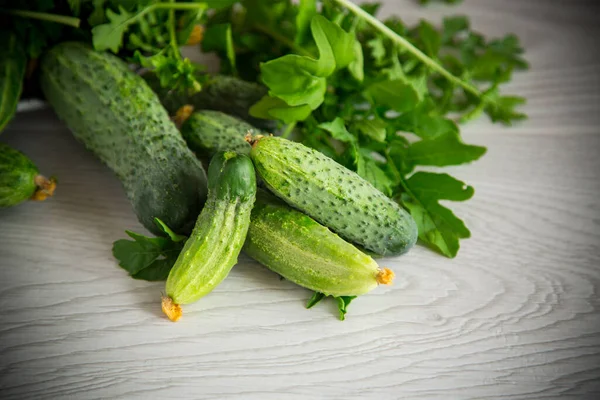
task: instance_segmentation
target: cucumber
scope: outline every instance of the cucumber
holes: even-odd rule
[[[18,102],[21,95],[27,64],[25,49],[12,32],[0,31],[0,61],[0,133],[15,115]]]
[[[275,127],[272,121],[250,117],[249,108],[269,92],[266,87],[255,83],[241,80],[237,78],[223,75],[215,75],[204,84],[201,91],[190,96],[183,93],[171,90],[162,87],[158,78],[154,73],[145,73],[143,76],[150,86],[158,95],[162,103],[169,113],[173,116],[183,105],[190,104],[197,110],[205,109],[220,111],[237,117],[259,128],[269,130]]]
[[[364,294],[377,287],[379,283],[390,284],[393,278],[393,272],[386,268],[381,269],[373,259],[308,216],[294,209],[263,191],[259,191],[245,243],[244,250],[249,256],[286,279],[306,288],[331,296],[356,296]]]
[[[257,133],[255,128],[251,125],[237,118],[218,111],[206,110],[202,110],[193,113],[183,124],[180,130],[189,147],[199,155],[206,155],[210,156],[219,151],[233,151],[243,154],[249,154],[251,147],[244,137],[249,133]]]
[[[57,182],[53,179],[48,179],[39,174],[39,170],[36,166],[29,158],[19,151],[12,148],[5,144],[0,143],[0,208],[15,206],[27,200],[44,200],[48,197],[52,196]]]
[[[231,152],[219,152],[212,159],[208,170],[209,188],[208,200],[198,219],[191,235],[187,240],[167,279],[166,286],[166,294],[162,302],[163,312],[173,321],[178,320],[182,314],[180,305],[194,302],[209,293],[225,278],[236,263],[247,233],[250,222],[250,217],[256,194],[256,179],[252,161],[246,156]]]
[[[40,83],[47,100],[61,119],[66,122],[74,135],[118,176],[140,222],[150,231],[159,235],[165,235],[154,223],[154,217],[158,218],[178,233],[190,232],[206,198],[207,188],[206,176],[201,164],[188,147],[155,94],[138,75],[129,70],[128,65],[114,55],[96,52],[82,43],[63,42],[46,53],[40,64]]]
[[[253,143],[250,155],[260,177],[270,190],[289,204],[307,214],[334,231],[344,238],[382,256],[402,254],[412,247],[417,239],[417,227],[411,216],[402,208],[353,171],[349,170],[328,157],[301,144],[277,137],[259,137]]]

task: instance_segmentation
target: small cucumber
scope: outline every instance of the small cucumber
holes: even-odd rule
[[[52,196],[56,186],[55,179],[48,179],[39,174],[39,170],[31,160],[22,153],[12,148],[5,144],[0,143],[0,208],[14,206],[27,200],[44,200],[48,197]]]
[[[27,62],[26,54],[22,45],[12,32],[0,31],[0,61],[0,133],[16,113],[17,104],[21,95],[26,70]]]
[[[190,96],[183,93],[171,90],[162,87],[158,78],[155,74],[150,72],[142,75],[151,88],[156,92],[162,103],[169,113],[173,114],[186,104],[192,105],[196,110],[206,109],[224,112],[242,119],[255,126],[268,130],[274,127],[273,121],[255,118],[249,115],[249,108],[268,93],[267,87],[255,83],[242,80],[234,77],[222,75],[215,75],[203,84],[201,91]]]
[[[394,276],[393,272],[386,268],[381,269],[373,259],[308,216],[294,209],[263,191],[259,191],[255,206],[252,212],[252,218],[243,250],[251,257],[288,280],[309,289],[332,296],[356,296],[364,294],[381,284],[390,284]]]
[[[417,239],[417,227],[410,214],[357,174],[349,170],[328,157],[299,143],[276,137],[257,136],[253,140],[252,149],[250,154],[259,175],[270,190],[289,204],[307,214],[331,229],[345,239],[362,246],[366,249],[383,256],[402,254],[412,247]]]
[[[234,151],[241,154],[249,154],[251,146],[246,142],[245,137],[248,133],[257,133],[257,130],[251,125],[237,118],[223,113],[219,111],[205,110],[200,110],[192,114],[183,124],[181,128],[181,132],[189,147],[199,155],[206,155],[210,156],[219,151]]]
[[[194,302],[209,293],[225,278],[236,263],[245,239],[250,221],[250,217],[256,194],[256,180],[255,173],[251,160],[246,156],[231,152],[219,152],[212,159],[208,170],[209,190],[207,202],[198,219],[191,235],[187,240],[168,277],[166,284],[166,294],[162,302],[163,312],[173,321],[177,321],[182,314],[180,305]]]

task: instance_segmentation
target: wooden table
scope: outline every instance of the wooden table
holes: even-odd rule
[[[0,211],[0,399],[178,398],[243,399],[365,398],[474,399],[591,399],[600,397],[600,274],[599,157],[600,141],[599,78],[597,14],[580,1],[548,0],[466,0],[459,8],[433,7],[423,10],[409,0],[387,0],[384,13],[399,13],[410,23],[422,17],[436,21],[447,13],[467,13],[476,29],[495,36],[513,31],[523,39],[533,70],[516,76],[508,91],[527,96],[530,120],[509,130],[482,120],[464,127],[465,142],[489,146],[488,154],[475,164],[451,169],[451,173],[473,185],[477,191],[473,201],[451,205],[472,230],[473,238],[463,242],[458,258],[449,260],[419,246],[406,256],[381,262],[397,271],[396,285],[378,289],[352,304],[346,322],[338,322],[332,301],[308,311],[303,307],[311,293],[290,283],[245,258],[213,293],[186,309],[186,316],[176,325],[162,317],[158,300],[164,285],[135,281],[117,266],[111,254],[112,241],[124,237],[124,228],[141,231],[117,179],[78,144],[50,110],[21,113],[0,137],[36,160],[42,170],[58,175],[60,182],[55,199]]]

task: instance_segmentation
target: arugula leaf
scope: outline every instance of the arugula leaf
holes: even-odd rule
[[[356,137],[351,134],[346,128],[344,120],[340,117],[336,117],[333,121],[329,122],[325,122],[318,125],[318,127],[330,133],[333,138],[345,143],[356,143]]]
[[[323,299],[327,296],[326,295],[322,293],[318,292],[314,292],[314,293],[308,301],[306,305],[306,308],[309,309],[316,305],[317,304]]]
[[[458,165],[474,161],[478,159],[485,154],[487,148],[478,146],[464,144],[457,135],[450,134],[446,134],[432,139],[419,141],[410,145],[406,151],[404,161],[411,166],[421,165],[434,166],[443,166]]]
[[[412,85],[403,80],[397,79],[378,82],[371,85],[366,89],[366,94],[371,97],[373,102],[388,107],[393,110],[400,112],[407,111],[415,107],[419,100],[417,92]]]
[[[335,297],[335,298],[337,302],[339,313],[339,318],[341,321],[345,320],[345,316],[347,312],[347,309],[352,300],[356,298],[358,296],[341,296],[339,297]]]
[[[317,15],[317,0],[299,0],[298,13],[296,17],[296,33],[294,41],[297,45],[302,45],[306,43],[308,34],[313,17]]]
[[[147,237],[130,231],[126,231],[127,235],[134,241],[123,239],[115,241],[113,245],[113,255],[119,261],[119,265],[129,273],[133,278],[151,281],[165,280],[168,276],[170,270],[176,261],[187,238],[176,234],[159,219],[155,217],[155,222],[160,229],[168,236],[166,237]]]
[[[339,314],[339,320],[343,321],[347,312],[348,305],[358,296],[344,296],[336,297],[332,296],[335,300],[338,308]],[[309,309],[320,302],[326,297],[329,297],[324,294],[319,292],[315,292],[312,296],[308,301],[305,308]]]
[[[439,204],[438,200],[465,201],[472,197],[474,193],[473,188],[447,174],[440,174],[428,172],[417,172],[402,183],[403,191],[399,198],[402,205],[410,212],[418,226],[420,240],[429,247],[438,251],[444,255],[451,258],[455,257],[459,249],[459,239],[470,238],[470,232],[462,221],[447,208]]]
[[[112,52],[117,53],[123,44],[123,37],[129,26],[136,22],[137,16],[136,14],[130,13],[122,6],[119,5],[118,12],[115,12],[111,9],[107,9],[105,14],[109,22],[104,24],[99,25],[92,28],[93,45],[96,50],[102,51],[110,49]]]
[[[364,120],[361,120],[354,122],[353,126],[356,130],[360,132],[366,136],[378,142],[384,143],[386,139],[386,130],[387,124],[383,121],[379,119],[368,119]]]

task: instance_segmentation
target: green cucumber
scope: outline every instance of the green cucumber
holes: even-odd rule
[[[27,60],[25,50],[14,34],[15,33],[3,31],[0,34],[0,64],[0,133],[15,115],[18,102],[21,95],[27,64]]]
[[[173,321],[178,320],[182,314],[180,305],[194,302],[209,293],[225,278],[236,263],[247,233],[250,222],[251,211],[254,204],[257,188],[254,168],[250,159],[246,156],[231,152],[219,152],[212,159],[208,170],[209,192],[207,202],[198,219],[191,235],[187,240],[168,277],[166,284],[166,296],[163,297],[162,306],[164,313]]]
[[[253,142],[250,155],[260,177],[270,190],[289,204],[307,214],[334,231],[344,238],[382,256],[402,254],[412,247],[417,239],[417,227],[410,214],[353,171],[349,170],[328,157],[301,144],[277,137],[258,137]]]
[[[364,294],[377,287],[379,283],[390,284],[394,273],[387,268],[381,269],[373,259],[342,239],[337,235],[305,214],[293,209],[284,203],[262,191],[259,190],[244,248],[246,254],[288,280],[306,288],[331,296],[356,296]]]
[[[180,130],[189,147],[199,155],[206,155],[210,156],[219,151],[233,151],[243,154],[249,154],[251,147],[244,137],[249,133],[257,133],[255,128],[251,125],[237,118],[218,111],[206,110],[202,110],[193,113],[182,125]]]
[[[82,43],[63,42],[46,53],[40,64],[40,80],[42,89],[48,101],[58,115],[69,127],[76,138],[80,141],[113,171],[122,182],[128,197],[139,220],[150,231],[159,235],[165,234],[154,224],[154,217],[158,218],[178,233],[190,232],[206,198],[207,187],[206,176],[201,164],[188,147],[155,94],[140,77],[131,71],[126,63],[112,54],[96,52]]]
[[[37,167],[29,158],[19,151],[12,148],[5,144],[0,143],[0,208],[11,207],[28,200],[44,200],[48,197],[53,195],[56,184],[55,179],[48,179],[41,175]]]
[[[262,119],[254,118],[249,115],[249,108],[267,94],[267,88],[256,83],[244,81],[234,77],[222,75],[216,75],[210,78],[202,87],[201,91],[190,96],[161,86],[160,81],[156,75],[152,72],[141,75],[158,95],[162,103],[169,113],[173,115],[184,105],[192,105],[196,110],[205,109],[220,111],[237,117],[257,127],[268,130],[274,127],[273,122]]]

